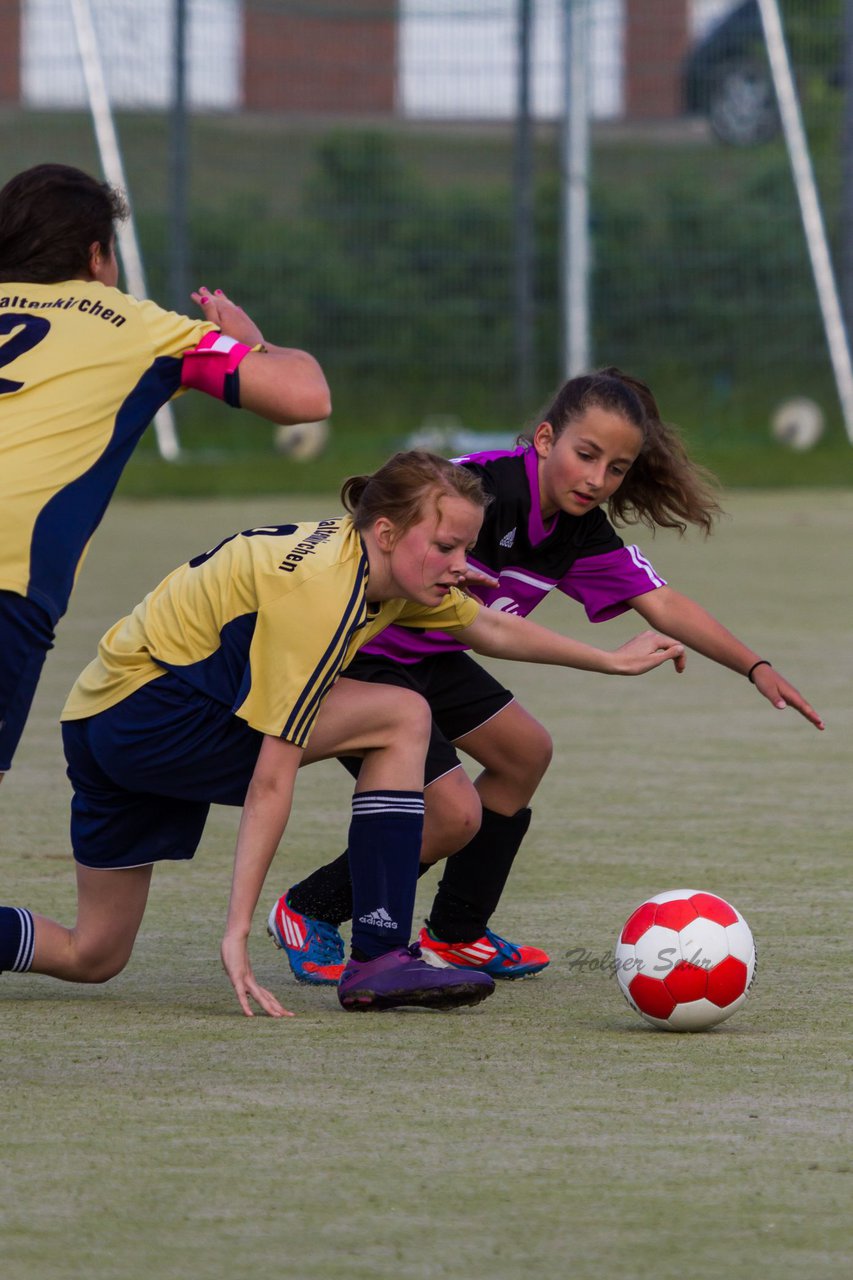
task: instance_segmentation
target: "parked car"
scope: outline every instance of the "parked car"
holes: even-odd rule
[[[780,121],[772,77],[768,61],[758,0],[746,0],[733,6],[691,50],[684,65],[684,102],[687,113],[706,115],[714,133],[722,142],[737,146],[751,146],[767,141],[779,131]],[[803,91],[807,90],[810,77],[804,71],[815,73],[830,87],[837,89],[844,87],[843,62],[840,58],[841,34],[832,22],[803,8],[798,15],[798,29],[791,25],[787,33],[790,46],[793,29],[808,30],[812,60],[809,68],[794,68]]]
[[[684,103],[688,113],[706,116],[713,132],[724,143],[739,146],[755,145],[767,141],[777,133],[780,126],[776,97],[767,57],[759,8],[756,0],[745,0],[722,17],[692,49],[685,63],[684,74]]]

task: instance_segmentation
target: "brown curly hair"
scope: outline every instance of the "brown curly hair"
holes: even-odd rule
[[[717,496],[719,485],[712,473],[691,459],[676,427],[663,421],[656,401],[647,383],[610,365],[593,373],[573,378],[564,383],[537,420],[550,423],[556,439],[569,423],[582,417],[590,407],[598,407],[617,414],[639,429],[643,437],[641,451],[619,487],[609,499],[608,511],[615,524],[642,523],[654,532],[656,527],[677,529],[683,535],[689,523],[696,526],[707,536],[722,511]],[[532,429],[519,437],[519,441],[531,443],[533,434]]]

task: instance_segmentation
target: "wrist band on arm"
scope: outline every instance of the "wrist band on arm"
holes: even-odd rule
[[[763,665],[773,666],[769,660],[759,660],[751,666],[747,674],[747,678],[749,682],[754,684],[753,674],[756,669]]]
[[[211,331],[204,335],[195,348],[183,354],[181,372],[181,385],[186,388],[197,389],[223,401],[232,407],[240,407],[239,378],[238,367],[245,356],[256,349],[240,342],[217,331]]]

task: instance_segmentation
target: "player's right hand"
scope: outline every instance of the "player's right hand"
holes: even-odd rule
[[[266,1014],[274,1018],[295,1016],[285,1009],[273,994],[259,984],[255,978],[249,962],[247,940],[242,937],[225,935],[221,945],[221,959],[244,1014],[249,1017],[255,1016],[249,1001],[254,1000]]]

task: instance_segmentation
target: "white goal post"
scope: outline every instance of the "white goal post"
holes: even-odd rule
[[[785,40],[778,0],[758,0],[770,68],[799,205],[809,255],[838,394],[848,438],[853,444],[853,372],[848,337],[842,311],[794,79]]]
[[[124,192],[130,209],[130,198],[108,94],[89,0],[70,0],[74,29],[103,172],[107,181]],[[118,249],[130,293],[141,299],[147,296],[143,265],[132,210],[129,218],[117,228]],[[165,404],[153,419],[159,453],[165,460],[176,460],[180,449],[171,405]]]

